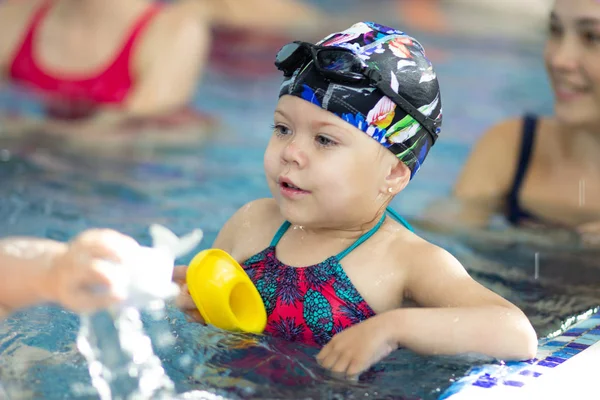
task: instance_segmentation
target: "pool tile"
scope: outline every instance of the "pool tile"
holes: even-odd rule
[[[584,321],[577,323],[577,328],[586,329],[586,330],[594,327],[598,324],[598,320],[590,318]]]
[[[577,336],[581,336],[586,330],[587,329],[574,328],[563,333],[562,336],[572,336],[570,337]]]
[[[595,344],[597,341],[591,339],[587,339],[583,337],[577,338],[579,339],[574,340],[574,343],[578,343],[582,344],[591,345]]]
[[[543,361],[559,364],[560,364],[567,360],[559,357],[553,356],[549,356]],[[539,366],[539,363],[538,364]]]
[[[530,376],[535,378],[541,376],[542,374],[542,373],[534,371],[528,370],[524,370],[519,373],[519,374],[525,376]]]
[[[552,341],[548,342],[542,346],[540,347],[561,347],[565,346],[565,342],[563,341]]]
[[[566,360],[570,359],[572,357],[578,353],[572,352],[571,352],[560,350],[562,351],[558,351],[552,354],[552,357],[557,357]]]
[[[507,381],[503,381],[503,384],[507,386],[517,387],[521,387],[525,385],[525,383],[523,382],[511,380],[505,380]]]
[[[478,378],[472,385],[484,388],[489,388],[497,385],[497,378],[491,376],[487,373]]]
[[[583,350],[589,347],[591,347],[590,346],[586,344],[576,343],[570,343],[565,347],[574,348],[575,348]]]
[[[570,336],[566,336],[562,335],[553,338],[553,341],[564,342],[568,342],[574,339]]]
[[[543,360],[536,365],[552,368],[553,368],[560,364],[554,362]]]

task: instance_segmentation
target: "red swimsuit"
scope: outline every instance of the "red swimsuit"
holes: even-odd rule
[[[36,60],[35,45],[40,24],[54,3],[50,0],[45,2],[34,14],[23,40],[10,66],[10,77],[14,81],[32,88],[42,94],[47,103],[48,113],[55,117],[68,118],[76,118],[87,116],[92,113],[98,104],[107,104],[118,105],[123,102],[134,84],[134,79],[130,70],[130,64],[136,39],[161,8],[156,5],[150,6],[132,27],[121,49],[105,70],[85,78],[71,78],[65,75],[53,74],[45,70]]]
[[[373,235],[380,228],[385,218],[385,214],[377,225],[358,239],[354,244],[341,253],[315,265],[299,268],[285,265],[276,257],[276,246],[291,224],[286,221],[276,234],[269,247],[245,261],[242,266],[257,288],[264,302],[268,317],[265,332],[292,341],[297,341],[312,345],[324,346],[335,334],[375,315],[375,313],[365,301],[349,279],[340,263],[345,256]]]

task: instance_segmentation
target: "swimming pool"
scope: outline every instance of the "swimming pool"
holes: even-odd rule
[[[194,102],[202,109],[219,115],[224,123],[212,140],[201,145],[139,154],[134,157],[99,156],[28,144],[25,152],[0,151],[0,232],[0,236],[25,234],[65,240],[87,227],[101,226],[119,229],[148,245],[148,224],[158,222],[181,234],[200,226],[206,234],[201,249],[210,246],[223,222],[246,201],[269,194],[262,172],[262,154],[267,141],[280,76],[268,74],[232,76],[213,64]],[[146,313],[144,321],[155,345],[155,349],[178,394],[203,389],[231,398],[326,398],[339,399],[378,398],[435,399],[472,366],[489,361],[480,358],[422,357],[400,350],[365,374],[358,383],[348,383],[331,378],[314,363],[314,350],[268,338],[253,338],[186,323],[180,312],[170,307],[166,316],[156,319]],[[526,110],[544,113],[550,112],[550,96],[535,41],[523,43],[501,38],[468,38],[415,34],[424,44],[437,69],[442,85],[445,118],[443,134],[416,179],[394,205],[403,215],[418,216],[428,201],[448,192],[475,138],[491,123]],[[472,272],[476,278],[526,310],[540,336],[559,330],[562,320],[600,304],[600,297],[587,280],[577,281],[576,276],[592,270],[596,256],[522,245],[509,239],[493,244],[469,241],[423,232],[423,236],[450,249]],[[54,307],[44,306],[18,313],[0,325],[0,379],[9,398],[96,399],[84,358],[73,345],[80,325],[78,317]],[[538,253],[544,271],[553,271],[533,279],[533,253]],[[563,265],[569,265],[570,273],[560,277]]]

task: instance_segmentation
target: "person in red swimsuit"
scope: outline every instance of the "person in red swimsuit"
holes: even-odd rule
[[[25,0],[0,3],[0,75],[3,79],[30,89],[43,100],[50,117],[62,120],[84,119],[88,121],[113,123],[136,117],[164,115],[179,109],[187,103],[193,94],[207,54],[209,39],[207,25],[194,13],[189,13],[189,6],[184,2],[167,5],[146,0]]]

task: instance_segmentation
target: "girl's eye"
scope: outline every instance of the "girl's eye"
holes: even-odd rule
[[[278,136],[283,136],[287,135],[291,133],[291,130],[288,128],[282,125],[273,125],[273,128],[272,126],[274,133]]]
[[[325,136],[321,135],[317,135],[315,139],[317,141],[318,145],[325,147],[332,146],[336,144],[338,144],[337,143]]]

